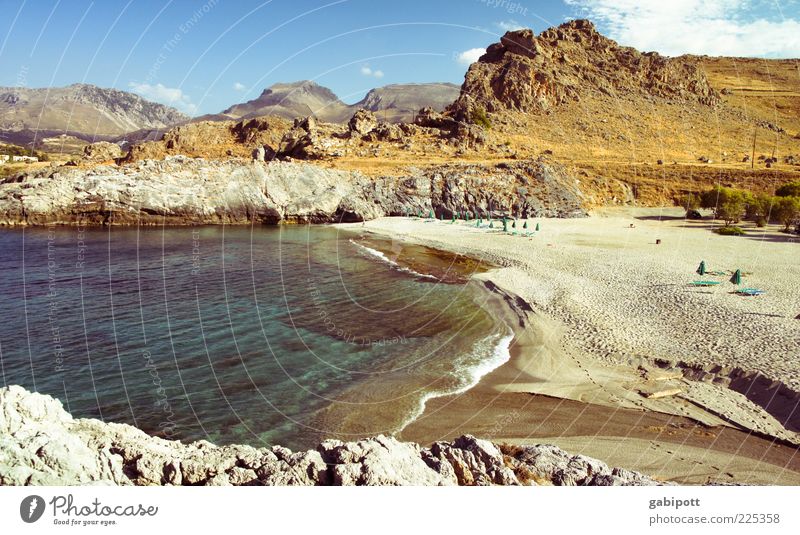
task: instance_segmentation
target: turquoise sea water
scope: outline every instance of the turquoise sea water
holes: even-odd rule
[[[465,281],[478,264],[420,248],[362,237],[328,227],[72,228],[44,228],[0,231],[0,318],[0,366],[2,384],[18,384],[59,398],[73,415],[133,424],[149,433],[185,440],[206,439],[218,443],[280,444],[294,448],[308,448],[323,437],[351,438],[395,431],[421,411],[425,398],[466,388],[507,357],[508,330],[480,306],[485,296]]]

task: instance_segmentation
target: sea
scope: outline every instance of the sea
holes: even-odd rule
[[[73,416],[134,425],[152,435],[188,441],[204,439],[219,444],[279,445],[304,450],[327,438],[353,439],[396,432],[421,415],[428,399],[464,391],[509,358],[510,330],[487,306],[488,293],[470,277],[491,267],[481,261],[350,230],[321,226],[79,227],[44,227],[0,230],[0,384],[17,385],[58,398]]]

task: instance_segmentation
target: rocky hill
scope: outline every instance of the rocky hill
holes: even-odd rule
[[[508,32],[496,43],[488,47],[485,54],[469,67],[458,101],[451,107],[455,113],[467,115],[471,109],[479,107],[488,112],[511,110],[525,112],[544,111],[569,102],[579,102],[587,96],[604,96],[614,98],[631,95],[659,97],[672,100],[691,101],[710,106],[719,102],[719,95],[711,86],[697,63],[686,58],[667,58],[655,53],[641,53],[633,48],[621,46],[597,32],[589,20],[574,20],[544,31],[538,37],[529,29]]]
[[[359,109],[363,108],[379,114],[381,118],[389,122],[413,122],[414,113],[427,106],[440,111],[452,103],[458,95],[458,85],[445,83],[409,84],[395,84],[373,89],[359,102],[349,105],[340,100],[331,90],[312,81],[300,81],[300,82],[275,84],[264,90],[258,98],[250,101],[232,106],[217,115],[204,117],[208,119],[240,119],[271,115],[291,120],[312,116],[324,122],[344,123]]]
[[[87,84],[74,84],[63,88],[32,88],[10,87],[0,88],[0,131],[6,140],[25,145],[34,141],[59,136],[64,134],[90,141],[112,137],[128,132],[145,128],[164,128],[186,121],[189,117],[170,107],[148,101],[135,94],[114,89],[106,89]]]
[[[426,84],[395,84],[373,89],[361,101],[349,107],[353,113],[358,109],[365,109],[373,112],[381,119],[388,122],[413,122],[415,116],[421,108],[431,108],[437,111],[442,111],[456,100],[459,95],[459,86],[448,83],[430,83]]]
[[[0,485],[68,485],[91,484],[138,485],[566,485],[574,486],[655,485],[660,483],[644,475],[620,468],[611,468],[600,461],[579,455],[571,455],[556,447],[547,445],[505,446],[467,436],[448,442],[437,442],[428,448],[383,436],[347,443],[329,439],[310,451],[297,452],[278,446],[256,448],[245,445],[216,446],[204,440],[188,444],[152,437],[129,425],[108,423],[92,419],[74,419],[56,399],[11,386],[0,389]]]

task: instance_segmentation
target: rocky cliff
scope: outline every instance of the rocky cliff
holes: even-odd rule
[[[459,99],[451,106],[456,115],[467,116],[475,107],[491,112],[510,110],[525,112],[543,111],[590,96],[618,98],[627,95],[648,96],[713,105],[719,101],[719,94],[712,89],[697,62],[687,58],[667,58],[655,53],[642,53],[630,47],[624,47],[598,33],[589,20],[573,20],[545,31],[537,36],[529,29],[508,32],[496,43],[490,46],[482,57],[468,69]]]
[[[574,179],[562,165],[543,159],[488,166],[451,164],[414,170],[401,177],[368,177],[358,172],[328,169],[303,163],[234,160],[212,161],[177,156],[159,160],[146,160],[122,166],[101,165],[86,169],[65,166],[44,168],[39,171],[12,176],[0,185],[0,225],[78,224],[230,224],[300,222],[318,223],[359,221],[387,215],[427,214],[432,210],[443,218],[464,210],[528,217],[568,217],[585,215],[581,207],[581,196]]]
[[[64,410],[60,401],[16,386],[0,388],[0,485],[69,485],[101,483],[123,485],[601,485],[654,485],[659,483],[646,476],[620,468],[611,468],[600,461],[579,455],[571,455],[556,447],[547,445],[505,446],[467,436],[448,442],[437,442],[428,448],[383,436],[347,443],[335,440],[324,441],[314,450],[295,452],[279,446],[257,448],[245,445],[216,446],[204,440],[188,444],[152,437],[129,425],[108,423],[92,419],[75,419]]]

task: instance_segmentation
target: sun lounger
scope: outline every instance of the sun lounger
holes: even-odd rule
[[[719,281],[701,280],[697,280],[699,281],[692,281],[689,286],[702,287],[708,287],[718,285],[722,283]]]
[[[767,292],[756,288],[741,288],[734,293],[744,296],[757,296],[762,295]]]

